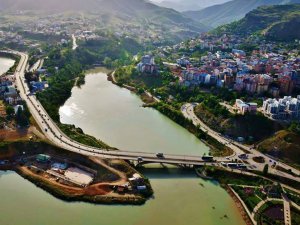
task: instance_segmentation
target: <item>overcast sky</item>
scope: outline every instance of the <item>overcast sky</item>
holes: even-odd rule
[[[149,1],[156,2],[161,2],[165,0],[151,0]],[[177,0],[169,0],[167,1],[174,2],[179,1]]]

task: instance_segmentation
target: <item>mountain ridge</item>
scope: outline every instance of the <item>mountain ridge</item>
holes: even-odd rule
[[[212,31],[214,33],[226,33],[242,35],[250,35],[255,34],[262,35],[269,39],[279,41],[292,41],[295,39],[300,39],[300,4],[291,4],[287,5],[262,6],[246,14],[246,16],[242,19],[233,23],[221,26]]]
[[[191,10],[198,10],[203,9],[210,6],[223,3],[228,1],[230,0],[201,0],[201,2],[198,1],[200,0],[179,0],[175,1],[165,0],[157,4],[156,2],[156,4],[163,7],[171,8],[177,11],[181,12]]]
[[[186,37],[184,36],[190,37],[198,33],[207,31],[210,28],[172,9],[160,7],[146,0],[53,0],[49,1],[41,0],[0,0],[0,9],[4,12],[29,11],[44,12],[51,14],[68,12],[85,13],[89,13],[102,16],[108,18],[113,18],[117,20],[119,24],[130,22],[141,25],[145,29],[152,24],[162,27],[169,27],[173,32],[177,32],[179,36]]]
[[[208,24],[213,27],[215,27],[229,23],[243,18],[247,13],[256,8],[260,6],[267,5],[291,4],[296,3],[300,3],[300,0],[234,0],[221,4],[212,6],[199,11],[189,11],[182,13],[192,19],[200,22],[204,24]]]

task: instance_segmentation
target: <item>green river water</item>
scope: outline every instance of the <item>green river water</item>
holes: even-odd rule
[[[155,193],[153,197],[144,206],[96,205],[85,203],[67,203],[55,198],[49,194],[13,172],[0,172],[0,225],[143,225],[245,225],[232,199],[218,184],[197,178],[194,173],[173,168],[159,169],[149,168],[142,171],[150,180]],[[91,134],[111,145],[123,149],[155,152],[160,151],[172,153],[200,155],[208,151],[207,147],[188,132],[159,113],[151,109],[145,109],[141,107],[142,103],[139,98],[125,89],[121,89],[107,81],[104,73],[95,73],[87,76],[85,85],[81,88],[74,88],[71,97],[60,110],[62,122],[71,123],[81,127],[86,133]]]

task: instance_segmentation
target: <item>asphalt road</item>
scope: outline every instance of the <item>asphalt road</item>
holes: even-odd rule
[[[251,156],[249,160],[249,167],[253,169],[262,171],[264,164],[256,163],[251,159],[255,156],[263,156],[269,165],[269,172],[278,175],[288,177],[292,179],[300,181],[300,178],[276,170],[271,168],[274,160],[254,149],[248,147],[229,139],[214,131],[204,124],[194,113],[194,105],[189,103],[182,107],[182,112],[186,118],[191,119],[195,125],[200,125],[201,129],[209,135],[230,148],[235,152],[232,156],[223,158],[221,157],[215,158],[216,162],[207,162],[202,160],[201,156],[180,155],[166,154],[162,157],[158,158],[155,153],[140,152],[135,150],[130,151],[126,150],[102,149],[97,148],[84,145],[73,140],[68,137],[60,130],[56,124],[50,117],[39,101],[37,100],[35,95],[31,95],[27,84],[24,77],[28,62],[28,54],[14,51],[9,51],[9,52],[20,56],[21,58],[15,74],[16,76],[16,84],[20,94],[21,98],[25,100],[32,115],[42,130],[46,138],[53,144],[61,148],[84,155],[118,159],[131,160],[137,161],[142,158],[142,162],[168,163],[172,164],[195,165],[212,164],[216,165],[220,162],[228,162],[234,159],[238,159],[238,155],[243,154],[244,153],[243,148],[251,152]],[[291,170],[299,175],[299,171],[285,164],[281,163],[279,164],[286,169],[293,169]]]
[[[222,134],[218,133],[210,128],[202,121],[197,117],[194,111],[196,104],[188,103],[181,107],[182,112],[185,117],[192,121],[194,125],[199,126],[201,130],[205,132],[209,135],[214,138],[221,143],[225,144],[226,146],[230,148],[235,152],[234,156],[230,157],[232,159],[239,159],[238,155],[246,153],[242,150],[246,150],[249,156],[248,162],[254,170],[262,171],[265,164],[269,164],[269,172],[277,175],[287,177],[291,179],[296,180],[300,182],[300,178],[293,176],[290,174],[279,171],[273,168],[272,167],[275,161],[275,160],[253,148],[242,144],[223,136]],[[276,161],[277,165],[279,165],[287,170],[291,169],[295,174],[300,174],[298,170],[288,165],[281,162]],[[263,163],[258,163],[253,160],[253,157],[260,157],[258,156],[264,157],[266,162],[262,164]]]
[[[178,155],[166,154],[162,158],[158,158],[155,153],[148,153],[136,151],[128,151],[108,149],[101,149],[88,146],[84,145],[73,140],[66,136],[58,127],[55,122],[51,119],[46,111],[41,104],[37,99],[35,95],[31,95],[27,84],[24,77],[27,66],[28,59],[28,55],[24,53],[13,51],[9,52],[20,56],[21,58],[18,66],[16,70],[16,85],[20,93],[21,98],[25,100],[32,115],[35,120],[42,130],[46,138],[53,144],[61,148],[74,152],[85,155],[102,157],[103,158],[112,158],[128,160],[133,160],[137,161],[141,157],[143,162],[147,162],[168,163],[173,164],[196,165],[211,164],[210,162],[206,162],[202,160],[201,156]],[[224,158],[216,158],[217,161],[230,161]]]

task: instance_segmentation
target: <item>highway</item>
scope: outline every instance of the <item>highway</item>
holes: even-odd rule
[[[7,51],[7,52],[18,55],[21,57],[20,61],[15,73],[16,79],[16,85],[19,91],[21,98],[25,100],[30,111],[33,117],[39,126],[42,130],[46,138],[54,145],[64,149],[70,151],[85,155],[92,156],[96,156],[104,158],[109,158],[129,160],[140,161],[147,162],[168,163],[172,164],[193,165],[197,165],[210,164],[202,160],[201,156],[192,156],[178,155],[166,154],[162,157],[158,158],[155,153],[149,153],[134,151],[127,151],[107,149],[100,149],[84,145],[73,140],[66,136],[58,127],[55,122],[51,119],[46,111],[41,104],[37,99],[35,95],[30,94],[29,88],[26,82],[24,77],[27,66],[28,60],[28,56],[27,54],[14,51]],[[217,161],[229,161],[229,160],[222,158],[217,158]]]
[[[185,104],[182,108],[183,115],[193,121],[194,125],[199,125],[202,130],[220,142],[231,148],[235,152],[232,156],[224,158],[215,158],[216,162],[207,162],[202,160],[201,156],[178,155],[172,154],[165,154],[160,158],[154,153],[149,153],[136,151],[132,151],[108,149],[101,149],[85,145],[77,142],[71,139],[62,132],[56,124],[50,117],[39,101],[37,99],[35,95],[30,94],[29,88],[24,77],[28,62],[28,54],[14,51],[6,51],[9,53],[15,54],[21,57],[20,61],[15,73],[16,79],[16,85],[19,91],[21,98],[25,100],[30,111],[33,117],[41,129],[46,138],[54,145],[66,150],[89,156],[97,156],[103,158],[107,158],[129,160],[156,163],[166,163],[182,165],[194,165],[213,164],[221,162],[228,162],[234,159],[238,159],[238,155],[243,154],[244,153],[243,149],[247,149],[253,157],[248,160],[249,164],[253,169],[262,171],[264,164],[256,163],[251,159],[255,156],[263,156],[269,165],[269,172],[278,175],[290,178],[300,182],[300,178],[271,168],[274,161],[269,157],[264,155],[258,151],[226,138],[211,129],[207,126],[194,114],[194,104]],[[299,171],[285,164],[281,163],[279,164],[286,169],[293,169],[291,170],[299,175]]]
[[[192,121],[195,126],[200,126],[200,129],[205,132],[209,135],[214,138],[219,142],[222,143],[233,150],[235,153],[235,155],[229,158],[234,159],[239,159],[238,155],[246,153],[244,151],[245,149],[247,153],[250,157],[247,161],[251,165],[257,170],[262,171],[265,164],[266,162],[269,166],[269,173],[289,178],[300,182],[300,178],[293,176],[290,174],[279,171],[273,168],[272,167],[275,161],[275,160],[270,157],[263,154],[257,150],[248,146],[244,145],[226,137],[225,137],[213,130],[197,117],[194,111],[194,109],[197,104],[188,103],[182,106],[181,110],[184,116],[188,119]],[[287,170],[291,169],[290,170],[296,174],[300,174],[300,172],[294,168],[288,165],[281,162],[276,161],[277,165],[279,165]],[[264,157],[265,163],[258,163],[253,160],[253,157]]]

